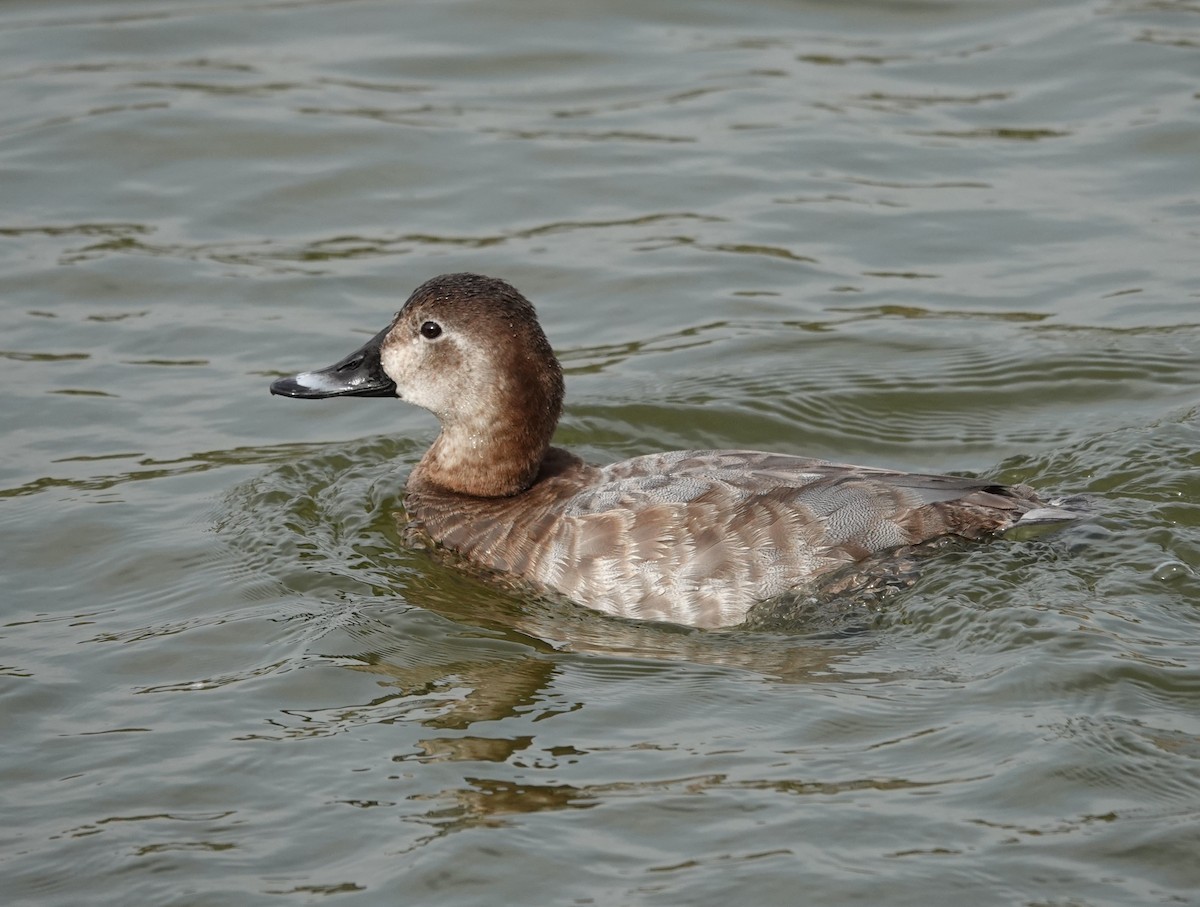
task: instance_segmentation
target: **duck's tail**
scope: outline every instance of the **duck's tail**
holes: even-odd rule
[[[1024,513],[1009,527],[1000,534],[1007,538],[1028,538],[1054,531],[1064,525],[1086,517],[1089,511],[1086,500],[1078,496],[1067,498],[1053,499]]]

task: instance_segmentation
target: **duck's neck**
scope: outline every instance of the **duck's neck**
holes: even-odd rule
[[[444,428],[412,473],[409,486],[427,483],[453,493],[482,497],[501,497],[521,493],[532,484],[548,448],[548,440],[531,446],[530,439],[497,426],[489,426],[480,432]]]
[[[548,450],[561,407],[561,395],[551,395],[550,399],[538,395],[542,399],[521,401],[525,406],[507,406],[481,407],[474,418],[442,424],[442,430],[411,475],[409,482],[410,489],[426,483],[453,493],[482,497],[503,497],[522,493],[534,483]]]

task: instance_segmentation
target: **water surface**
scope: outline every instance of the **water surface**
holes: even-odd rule
[[[0,13],[0,419],[0,707],[3,714],[1,887],[9,904],[481,903],[714,904],[1191,904],[1200,885],[1200,227],[1200,10],[1189,2],[598,2],[9,2]],[[568,373],[568,406],[557,440],[599,462],[668,448],[749,447],[925,471],[962,471],[1088,499],[1092,517],[1060,534],[946,550],[915,586],[841,627],[709,632],[631,623],[498,591],[401,545],[395,517],[404,476],[436,432],[431,416],[382,399],[298,404],[266,395],[272,376],[332,362],[381,328],[413,286],[456,269],[504,276],[533,299]]]

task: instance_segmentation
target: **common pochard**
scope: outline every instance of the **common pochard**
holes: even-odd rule
[[[388,326],[355,352],[331,367],[277,380],[270,386],[273,394],[306,399],[350,395],[397,397],[436,415],[442,430],[407,479],[405,505],[411,530],[470,562],[613,615],[707,627],[737,625],[757,603],[809,588],[849,565],[946,537],[985,538],[1020,523],[1061,520],[1066,514],[1045,505],[1031,489],[953,476],[914,474],[765,452],[737,450],[700,450],[654,453],[599,467],[551,444],[564,396],[563,372],[528,300],[507,282],[479,275],[453,274],[434,278],[416,289]]]

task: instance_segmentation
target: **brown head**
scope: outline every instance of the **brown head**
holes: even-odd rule
[[[562,372],[531,305],[515,288],[501,280],[473,274],[451,274],[434,278],[416,289],[388,327],[352,355],[330,368],[275,381],[271,392],[294,397],[320,397],[340,395],[393,395],[430,411],[440,420],[441,432],[418,466],[409,482],[426,482],[459,494],[493,497],[517,494],[533,484],[561,412],[563,393]]]

